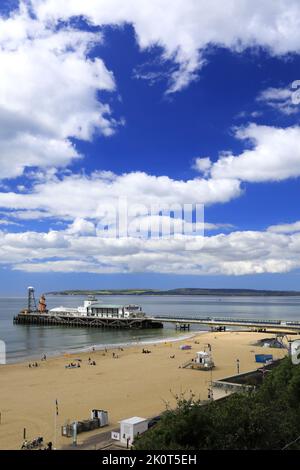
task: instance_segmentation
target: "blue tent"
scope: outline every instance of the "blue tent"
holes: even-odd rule
[[[259,363],[265,363],[271,361],[273,361],[273,355],[267,354],[256,354],[255,357],[256,362]]]

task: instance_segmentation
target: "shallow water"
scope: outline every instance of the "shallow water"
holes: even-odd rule
[[[13,318],[26,304],[26,298],[0,298],[0,339],[6,342],[7,362],[17,362],[32,357],[39,357],[44,354],[51,355],[69,351],[78,351],[94,347],[105,347],[132,344],[137,342],[162,341],[168,338],[175,338],[185,334],[175,331],[174,325],[166,325],[164,329],[135,331],[121,330],[107,330],[86,328],[71,328],[44,326],[13,325]],[[169,315],[173,317],[192,317],[215,316],[243,318],[248,317],[260,319],[279,319],[300,320],[300,297],[226,297],[204,296],[106,296],[101,299],[106,303],[121,304],[137,303],[142,306],[145,312],[150,315]],[[82,304],[84,297],[78,296],[48,296],[47,303],[49,308],[62,305],[72,307]],[[194,326],[192,330],[203,330],[204,328]]]

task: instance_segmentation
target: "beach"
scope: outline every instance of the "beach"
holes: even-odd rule
[[[283,358],[287,353],[286,349],[278,349],[259,347],[254,344],[260,339],[275,336],[271,334],[235,331],[198,333],[188,339],[133,346],[127,348],[81,352],[48,358],[44,361],[38,361],[38,367],[28,367],[28,362],[0,366],[0,410],[1,414],[0,435],[0,449],[19,449],[23,441],[23,429],[26,428],[27,440],[43,436],[44,442],[53,441],[57,449],[70,444],[72,440],[61,436],[61,426],[68,421],[81,420],[89,418],[91,409],[103,409],[108,411],[110,426],[102,429],[105,431],[118,427],[119,420],[134,416],[149,417],[156,416],[168,407],[175,407],[177,395],[184,394],[187,398],[193,393],[195,397],[206,401],[211,378],[215,380],[237,373],[237,359],[239,359],[240,373],[255,369],[260,365],[255,362],[255,354],[260,353],[272,354],[274,358]],[[200,351],[206,349],[208,342],[211,346],[213,358],[216,366],[212,372],[187,369],[180,367]],[[77,359],[81,359],[80,368],[68,369],[64,367]],[[82,442],[100,430],[78,435],[78,442]],[[192,350],[179,350],[182,344],[190,345]],[[150,350],[149,354],[142,354],[142,348]],[[88,363],[89,358],[97,363],[93,366]],[[58,415],[56,415],[56,399],[58,403]]]

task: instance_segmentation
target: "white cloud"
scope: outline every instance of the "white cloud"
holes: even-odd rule
[[[257,98],[257,101],[262,102],[275,109],[283,113],[283,114],[290,115],[295,114],[299,112],[299,106],[293,103],[293,95],[295,94],[295,90],[291,88],[275,88],[271,87],[266,89],[261,92]]]
[[[142,203],[149,208],[153,205],[171,204],[204,204],[225,203],[240,195],[240,185],[239,181],[232,179],[209,180],[197,178],[188,181],[174,180],[166,176],[154,176],[141,172],[135,172],[119,175],[108,172],[97,172],[90,176],[68,174],[61,179],[51,177],[48,181],[36,182],[31,192],[4,192],[0,193],[0,209],[15,210],[14,215],[23,219],[28,218],[26,214],[29,210],[30,215],[37,218],[51,216],[63,219],[86,218],[100,219],[105,208],[117,207],[119,198],[125,198],[130,206]]]
[[[4,226],[15,225],[20,225],[16,222],[12,222],[14,221],[4,219],[0,219],[0,225]]]
[[[235,133],[236,138],[251,144],[251,148],[244,150],[240,155],[233,155],[230,151],[220,155],[220,159],[211,166],[210,174],[213,179],[221,178],[224,179],[232,178],[250,182],[279,181],[289,178],[299,177],[300,173],[300,127],[277,128],[269,126],[260,126],[255,124],[251,124],[246,127],[237,129]]]
[[[94,223],[90,221],[88,221],[82,218],[76,218],[72,224],[68,227],[67,232],[68,233],[74,235],[95,235],[96,231],[96,228]]]
[[[50,167],[64,167],[80,155],[69,139],[91,140],[96,131],[108,136],[113,133],[116,123],[112,117],[110,106],[99,101],[97,95],[100,90],[113,91],[115,87],[113,75],[105,66],[100,57],[92,60],[87,57],[91,47],[102,40],[102,35],[72,29],[68,27],[57,29],[55,25],[45,24],[30,17],[24,6],[8,18],[0,17],[0,59],[1,69],[0,92],[0,178],[7,178],[19,176],[27,166]]]
[[[29,15],[24,4],[8,18],[0,17],[0,58],[2,78],[0,82],[0,174],[2,179],[20,175],[27,166],[50,167],[64,167],[80,156],[71,138],[91,140],[96,131],[108,136],[113,133],[118,123],[114,120],[109,105],[101,102],[97,94],[99,90],[114,91],[115,87],[114,77],[100,58],[89,59],[90,48],[103,40],[103,33],[94,33],[78,30],[68,24],[70,17],[81,15],[94,25],[104,25],[109,24],[121,26],[126,23],[131,23],[135,29],[137,42],[143,49],[158,45],[163,49],[162,59],[171,59],[178,67],[172,71],[169,92],[179,91],[196,78],[197,70],[203,65],[205,50],[213,43],[239,52],[250,46],[263,46],[276,55],[300,51],[300,4],[295,0],[288,0],[276,3],[266,0],[258,5],[249,0],[229,1],[225,9],[220,9],[217,0],[209,2],[202,0],[154,0],[150,2],[143,0],[91,0],[87,2],[76,0],[32,0],[34,16]],[[278,103],[287,98],[286,91],[279,89],[269,89],[262,93],[261,98]],[[237,136],[244,139],[262,140],[262,135],[257,126],[257,132],[240,132]],[[209,158],[196,160],[197,168],[206,174],[210,166]],[[232,167],[228,159],[222,159],[212,169],[216,175],[220,166]],[[234,166],[242,165],[247,158],[245,153],[234,160]],[[66,20],[66,24],[58,26],[60,19]]]
[[[68,230],[58,232],[54,231],[46,233],[27,232],[10,234],[5,232],[0,232],[0,263],[6,265],[10,265],[13,269],[31,272],[80,272],[103,273],[154,272],[178,274],[211,275],[242,275],[268,273],[284,273],[300,267],[300,234],[280,234],[268,232],[247,231],[243,232],[239,231],[207,237],[185,237],[174,239],[143,239],[133,238],[115,239],[111,238],[107,239],[92,235],[71,234]],[[195,248],[191,251],[185,249],[190,242]]]
[[[117,239],[97,236],[95,222],[103,216],[103,208],[116,205],[119,197],[127,198],[129,205],[142,203],[146,205],[201,203],[208,205],[227,202],[241,195],[241,182],[278,181],[300,175],[300,128],[296,126],[283,129],[252,124],[235,131],[235,137],[246,143],[247,147],[239,156],[226,151],[215,164],[207,157],[196,159],[194,168],[206,176],[185,181],[138,172],[119,175],[108,172],[97,172],[91,175],[65,173],[58,176],[54,168],[64,167],[80,156],[72,139],[91,140],[97,131],[108,137],[113,133],[117,124],[108,105],[99,100],[99,91],[115,91],[114,77],[100,58],[88,58],[91,48],[103,40],[102,32],[90,33],[76,29],[67,22],[73,15],[84,15],[92,25],[133,25],[139,46],[143,49],[157,45],[162,48],[162,60],[173,62],[168,89],[169,93],[181,90],[197,77],[197,72],[205,63],[206,50],[212,45],[219,45],[240,52],[251,46],[263,46],[273,55],[300,52],[300,5],[298,0],[265,0],[258,3],[248,0],[228,0],[225,8],[220,8],[220,1],[187,0],[90,0],[86,3],[79,0],[32,0],[37,18],[31,17],[24,6],[9,18],[0,18],[0,178],[20,176],[26,167],[36,166],[42,169],[35,173],[25,172],[31,187],[19,185],[19,191],[0,192],[0,207],[5,217],[23,220],[53,218],[70,223],[67,228],[62,231],[10,233],[0,230],[0,263],[21,270],[32,272],[158,272],[162,273],[243,275],[270,272],[286,272],[300,267],[300,243],[299,222],[269,228],[264,232],[242,232],[222,233],[205,238],[199,237],[179,237],[174,240],[141,240],[137,238]],[[287,101],[291,97],[283,89],[267,89],[259,98],[287,113]],[[205,230],[229,230],[231,225],[205,223]],[[144,232],[150,219],[145,217],[138,224]],[[194,250],[185,250],[187,242],[193,245]],[[4,226],[10,222],[5,218],[0,224]],[[58,27],[59,19],[67,21]]]
[[[212,45],[218,45],[239,52],[247,48],[260,46],[268,50],[270,54],[279,56],[289,53],[300,53],[300,5],[298,0],[283,0],[279,1],[267,0],[256,2],[252,0],[227,0],[225,8],[221,8],[219,0],[143,0],[90,0],[86,2],[79,0],[33,0],[35,9],[41,21],[56,21],[61,18],[65,20],[73,16],[83,15],[92,23],[96,25],[110,24],[115,25],[132,24],[135,30],[137,41],[141,48],[148,48],[154,45],[160,45],[163,49],[162,59],[172,59],[177,65],[177,69],[172,71],[171,79],[168,92],[174,92],[180,90],[197,78],[197,72],[205,63],[205,51]]]
[[[300,232],[300,221],[296,221],[298,222],[283,224],[278,224],[270,226],[269,226],[267,230],[270,232],[277,233],[291,233]]]
[[[212,163],[209,157],[200,157],[196,158],[193,165],[193,169],[205,175],[209,174],[209,171],[212,165]]]

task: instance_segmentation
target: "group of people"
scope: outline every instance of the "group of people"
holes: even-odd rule
[[[35,439],[34,439],[31,441],[24,440],[24,441],[21,447],[21,450],[34,450],[32,449],[41,450],[52,450],[53,445],[52,442],[48,442],[46,446],[45,447],[41,447],[43,446],[43,437],[39,437]]]
[[[81,366],[80,364],[81,360],[76,361],[78,362],[72,362],[65,366],[65,368],[80,368]],[[96,366],[96,361],[91,359],[89,356],[88,361],[88,365]]]
[[[72,368],[79,368],[81,367],[79,362],[75,363],[72,362],[70,363],[64,367],[69,369]]]
[[[147,354],[151,353],[151,351],[143,348],[142,352],[143,354]]]
[[[38,362],[33,362],[35,363],[29,363],[28,366],[30,368],[37,368],[39,366]],[[46,361],[47,359],[47,357],[45,353],[41,358],[41,361]]]
[[[32,449],[41,448],[41,447],[43,444],[43,437],[38,437],[38,438],[31,440],[33,441],[28,441],[25,439],[21,447],[21,449],[25,450]]]

